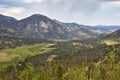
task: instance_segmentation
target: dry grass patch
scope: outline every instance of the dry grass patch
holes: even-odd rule
[[[1,52],[0,55],[0,62],[5,62],[10,60],[9,56],[5,53]]]

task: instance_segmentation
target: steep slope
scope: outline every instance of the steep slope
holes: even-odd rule
[[[3,16],[5,15],[0,14],[0,25],[3,26],[9,26],[17,22],[18,21],[14,18],[7,16]]]
[[[18,24],[18,29],[17,29],[20,34],[21,32],[22,36],[27,37],[42,38],[65,38],[64,34],[66,33],[66,29],[65,29],[60,25],[56,23],[51,19],[45,16],[38,14],[34,14],[36,15],[33,15],[29,17],[19,21]]]
[[[18,21],[14,18],[7,16],[5,16],[0,14],[0,36],[7,36],[12,37],[10,36],[15,36],[16,32],[14,29],[16,26],[14,26],[17,22]]]
[[[106,38],[120,38],[120,30],[118,30],[106,36]]]
[[[115,31],[111,33],[106,36],[104,36],[104,37],[100,39],[100,42],[110,46],[111,45],[116,45],[120,44],[120,30],[116,30],[118,31]]]

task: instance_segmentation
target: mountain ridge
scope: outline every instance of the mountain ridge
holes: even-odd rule
[[[4,17],[6,21],[5,21],[2,19],[0,19],[0,21],[4,21],[4,24],[0,25],[0,36],[9,36],[13,37],[28,38],[40,38],[61,39],[77,39],[82,40],[92,38],[96,38],[102,33],[99,33],[95,30],[91,28],[91,26],[82,25],[75,23],[65,23],[55,20],[52,19],[46,16],[39,14],[34,14],[26,18],[19,20],[15,20],[17,19],[8,16],[4,16],[2,15],[3,19]],[[8,22],[10,21],[10,23]],[[10,17],[10,20],[9,19]]]
[[[118,31],[115,31],[112,33],[106,36],[108,38],[120,38],[120,30],[116,30]]]

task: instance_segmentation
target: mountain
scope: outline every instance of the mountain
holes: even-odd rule
[[[105,31],[116,30],[120,30],[120,26],[116,25],[110,26],[98,25],[94,26],[92,26],[92,29],[97,30]]]
[[[55,19],[54,21],[59,24],[63,25],[64,26],[73,27],[78,29],[79,28],[90,28],[91,26],[82,25],[75,23],[64,23],[59,21]]]
[[[59,21],[51,19],[49,17],[39,14],[35,14],[31,16],[18,21],[14,18],[6,16],[0,15],[0,23],[1,21],[0,28],[0,36],[18,37],[21,38],[40,38],[44,39],[42,38],[57,39],[80,39],[80,40],[92,38],[96,38],[100,33],[97,33],[95,32],[96,30],[91,29],[90,26],[80,25],[76,23],[63,23]]]
[[[120,30],[118,30],[106,36],[108,38],[120,38]]]
[[[77,32],[75,33],[78,34],[76,37],[76,39],[79,35],[80,37],[81,39],[92,38],[100,37],[98,36],[104,33],[99,30],[95,30],[91,28],[91,26],[82,25],[75,23],[64,23],[57,20],[54,20],[55,22],[65,27],[71,28],[75,31],[73,32]]]
[[[17,22],[18,21],[14,18],[7,16],[1,15],[0,13],[0,26],[9,26]]]
[[[15,35],[17,31],[14,29],[16,26],[14,26],[18,21],[14,18],[13,17],[5,16],[0,14],[0,36],[7,36],[12,37],[10,36],[15,36]]]

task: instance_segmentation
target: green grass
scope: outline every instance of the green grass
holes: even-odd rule
[[[47,44],[43,43],[44,44],[38,44],[30,46],[26,46],[20,47],[13,49],[8,49],[0,51],[2,53],[4,53],[8,55],[10,57],[8,58],[14,59],[12,58],[18,57],[22,58],[22,59],[28,56],[33,56],[38,54],[42,54],[46,52],[48,52],[54,49],[51,48],[49,47],[55,44],[49,44],[45,43]]]
[[[27,57],[30,56],[34,56],[38,54],[43,54],[47,52],[52,51],[54,48],[51,47],[55,44],[45,43],[41,43],[43,44],[38,44],[27,46],[18,47],[13,49],[9,49],[3,50],[0,51],[0,54],[2,54],[3,56],[0,55],[0,57],[2,57],[3,59],[7,59],[5,60],[1,60],[0,63],[0,71],[4,71],[7,67],[8,66],[13,62],[15,63],[23,60]],[[3,58],[4,56],[5,58]]]

